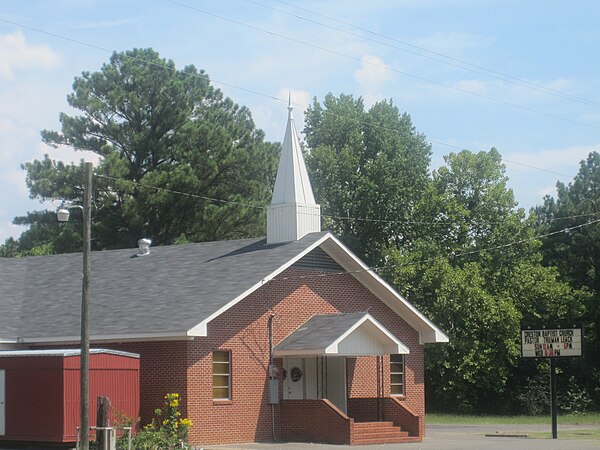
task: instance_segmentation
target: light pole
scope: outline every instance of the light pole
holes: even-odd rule
[[[68,207],[77,207],[82,208],[83,214],[83,267],[82,290],[81,313],[81,337],[80,341],[81,345],[80,360],[80,426],[81,434],[80,449],[85,450],[89,450],[89,335],[90,313],[90,299],[91,295],[90,288],[91,261],[91,222],[92,176],[93,168],[91,162],[86,162],[84,173],[84,202],[83,207],[76,205],[63,206],[58,210],[57,215],[59,221],[67,221],[69,217]]]

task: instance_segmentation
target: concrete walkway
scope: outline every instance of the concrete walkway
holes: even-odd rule
[[[599,425],[579,425],[559,426],[559,440],[525,438],[529,433],[550,432],[550,427],[546,425],[510,425],[498,424],[496,425],[427,425],[427,436],[422,443],[406,444],[365,445],[352,447],[337,445],[301,443],[287,443],[243,444],[220,446],[206,446],[203,450],[346,450],[350,448],[360,450],[507,450],[577,450],[581,449],[596,450],[600,448],[600,440],[560,440],[560,430],[581,430],[584,438],[586,430],[600,429]]]

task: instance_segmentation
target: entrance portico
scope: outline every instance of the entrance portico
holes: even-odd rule
[[[322,399],[329,399],[342,413],[347,414],[346,367],[346,356],[309,356],[307,357],[283,357],[283,364],[285,376],[283,382],[283,400]]]
[[[333,432],[337,426],[340,436],[348,435],[347,443],[353,443],[353,438],[358,429],[354,419],[348,416],[347,363],[347,359],[368,356],[377,357],[393,354],[409,355],[409,349],[399,340],[366,312],[322,315],[314,316],[306,322],[274,348],[273,357],[282,358],[283,374],[283,408],[284,416],[295,424],[288,423],[289,427],[283,426],[283,430],[293,430],[290,437],[315,439],[315,428],[301,423],[305,417],[310,421],[316,417],[328,424],[327,432]],[[390,421],[388,427],[400,437],[400,428]],[[383,398],[380,399],[382,414],[370,420],[381,421],[384,414]],[[317,440],[327,440],[327,437],[316,437]],[[305,416],[298,414],[300,410],[305,410]],[[352,399],[355,403],[361,399]],[[404,431],[402,436],[409,436]]]

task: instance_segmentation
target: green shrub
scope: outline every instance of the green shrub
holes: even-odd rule
[[[186,443],[192,423],[191,419],[182,418],[179,409],[180,398],[178,393],[170,393],[165,396],[164,409],[155,409],[155,416],[151,423],[147,425],[135,435],[132,441],[132,448],[138,450],[172,450],[178,448],[190,448]]]

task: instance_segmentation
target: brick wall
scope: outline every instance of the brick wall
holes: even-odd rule
[[[328,401],[329,400],[287,400],[282,405],[282,416],[281,416],[283,439],[287,441],[314,442],[324,442],[332,444],[350,445],[351,441],[351,432],[353,420],[347,417]]]
[[[187,392],[186,373],[187,364],[186,353],[189,342],[181,341],[163,342],[136,342],[105,345],[104,347],[140,354],[140,418],[142,427],[150,422],[154,416],[154,411],[158,408],[164,408],[164,396],[168,393],[180,393],[182,401],[180,409],[185,415],[186,409]]]
[[[424,415],[418,415],[406,405],[407,402],[394,397],[389,397],[384,399],[383,398],[384,414],[385,420],[392,421],[395,425],[400,426],[412,436],[416,436],[424,438],[425,434],[425,419]]]
[[[118,349],[139,353],[141,357],[141,384],[140,388],[142,425],[151,419],[154,409],[162,405],[163,397],[168,391],[182,394],[182,413],[194,421],[189,440],[194,444],[206,444],[252,442],[266,442],[291,436],[293,417],[302,417],[307,428],[323,428],[323,415],[314,414],[318,409],[337,426],[325,427],[337,436],[328,436],[328,442],[333,442],[346,432],[347,421],[322,409],[324,401],[310,401],[295,402],[293,411],[289,400],[273,407],[268,404],[269,318],[273,313],[273,340],[275,345],[315,314],[366,311],[407,345],[411,353],[405,357],[406,385],[406,398],[401,400],[418,416],[424,416],[423,349],[419,342],[418,333],[375,297],[350,274],[318,274],[291,268],[272,281],[266,284],[208,324],[208,336],[191,341],[132,343],[109,346]],[[378,397],[378,380],[377,357],[360,357],[347,360],[347,381],[350,413],[353,399]],[[231,351],[231,401],[212,401],[212,353],[215,349]],[[384,357],[380,362],[383,395],[389,395],[389,359]],[[280,372],[280,400],[282,395],[281,370]]]

